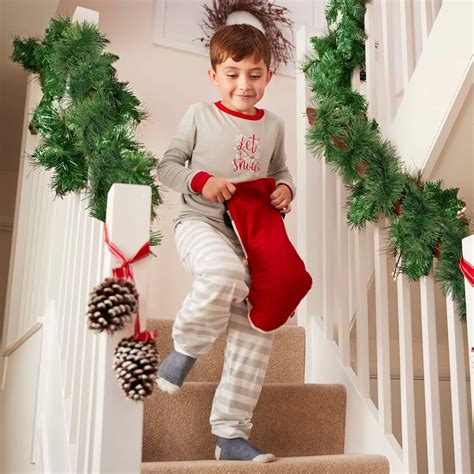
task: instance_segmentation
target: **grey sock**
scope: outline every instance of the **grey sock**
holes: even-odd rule
[[[240,437],[231,439],[217,436],[217,444],[219,449],[216,450],[216,458],[219,460],[234,460],[251,461],[253,460],[261,462],[268,462],[274,460],[275,456],[273,454],[264,452],[253,446],[245,439]]]
[[[197,359],[173,350],[161,364],[158,371],[158,376],[177,386],[181,387],[189,371],[190,371]]]

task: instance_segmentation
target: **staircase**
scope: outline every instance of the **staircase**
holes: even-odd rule
[[[121,263],[104,247],[103,226],[87,215],[87,196],[81,192],[56,201],[47,186],[52,174],[21,160],[0,363],[0,389],[4,404],[2,425],[5,449],[0,455],[1,472],[157,472],[389,472],[428,472],[471,472],[474,393],[474,364],[469,374],[466,348],[474,345],[474,289],[466,281],[467,325],[458,322],[451,298],[441,298],[431,274],[415,285],[402,276],[393,282],[394,259],[383,254],[386,231],[383,220],[360,231],[347,228],[344,184],[324,162],[316,161],[303,143],[308,121],[304,113],[310,102],[303,76],[297,77],[298,219],[298,250],[316,283],[297,309],[297,326],[285,326],[276,332],[264,387],[254,414],[250,441],[260,448],[274,453],[278,459],[268,464],[214,460],[215,438],[210,431],[209,412],[223,366],[225,334],[218,338],[211,352],[196,362],[181,392],[173,396],[158,391],[142,405],[126,399],[111,371],[114,347],[132,328],[112,337],[92,334],[84,323],[89,290]],[[472,58],[467,52],[470,11],[458,13],[456,9],[470,7],[469,2],[445,0],[437,16],[431,11],[437,0],[422,2],[370,2],[367,14],[367,84],[362,84],[354,74],[354,87],[369,99],[370,118],[377,118],[385,136],[392,139],[410,163],[416,161],[429,176],[460,106],[471,86]],[[107,223],[112,241],[130,258],[149,236],[150,190],[139,186],[115,185],[109,195]],[[21,156],[32,153],[39,138],[28,131],[30,113],[41,98],[38,82],[28,82]],[[172,349],[171,320],[149,321],[149,328],[159,330],[158,348],[162,361]],[[147,309],[148,261],[133,265],[142,307]],[[463,240],[463,257],[474,263],[474,235]],[[303,29],[298,32],[299,53],[303,55],[313,32]],[[433,54],[429,62],[422,56],[449,42],[451,58]],[[79,8],[75,19],[97,18],[99,13]],[[401,44],[403,51],[398,61],[393,47]],[[429,118],[420,131],[420,111]],[[461,174],[465,170],[450,160],[450,166]],[[410,157],[415,142],[421,151]],[[416,80],[431,74],[434,80]],[[401,31],[390,29],[399,22]],[[142,328],[147,315],[142,311]],[[28,380],[27,390],[20,382]]]
[[[275,332],[272,351],[263,388],[252,419],[254,425],[249,441],[260,449],[274,453],[277,457],[276,461],[264,464],[248,461],[216,461],[214,457],[216,438],[211,432],[209,418],[213,397],[221,376],[226,338],[225,331],[221,334],[208,354],[197,360],[179,393],[173,396],[158,390],[144,403],[144,413],[142,467],[142,474],[183,472],[236,473],[258,472],[293,473],[343,472],[360,473],[389,473],[388,459],[380,455],[354,454],[344,454],[345,421],[346,415],[346,388],[340,384],[304,384],[305,360],[305,331],[302,327],[286,325]],[[158,329],[157,345],[161,360],[165,359],[174,347],[171,335],[173,320],[149,320],[148,325],[150,330]]]

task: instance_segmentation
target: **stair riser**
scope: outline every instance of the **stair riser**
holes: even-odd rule
[[[305,361],[305,332],[303,327],[286,325],[274,333],[272,349],[264,383],[304,383]],[[203,357],[199,358],[187,377],[186,382],[219,382],[221,378],[226,340],[225,329],[215,342],[210,352]],[[161,360],[164,360],[173,349],[172,330],[173,320],[148,320],[148,330],[158,329],[157,348]]]

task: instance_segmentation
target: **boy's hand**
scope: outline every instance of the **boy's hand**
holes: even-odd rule
[[[231,198],[233,193],[236,191],[236,187],[231,183],[223,179],[216,177],[210,177],[206,182],[202,189],[202,193],[205,197],[214,202],[223,202]]]
[[[291,192],[289,188],[285,184],[281,184],[276,187],[275,191],[270,195],[271,203],[276,209],[281,210],[282,213],[289,213],[291,210]]]

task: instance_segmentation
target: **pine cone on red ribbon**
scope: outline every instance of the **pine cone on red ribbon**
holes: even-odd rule
[[[155,387],[159,361],[159,357],[154,340],[150,339],[146,341],[136,340],[134,336],[122,339],[115,350],[113,367],[116,372],[116,376],[125,395],[130,399],[136,401],[141,401],[152,393]]]
[[[123,328],[126,322],[131,320],[133,314],[137,312],[138,293],[133,282],[124,278],[108,277],[101,283],[94,288],[90,295],[88,309],[88,324],[89,328],[97,332],[105,331],[110,334]]]

